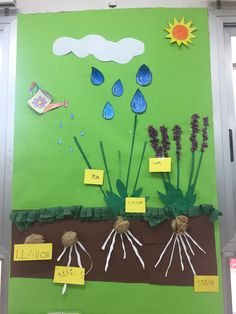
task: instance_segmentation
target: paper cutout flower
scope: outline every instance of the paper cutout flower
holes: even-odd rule
[[[46,97],[40,96],[36,98],[32,101],[32,102],[35,107],[40,108],[45,108],[47,103],[46,99],[44,98]]]
[[[195,27],[191,27],[192,23],[192,21],[190,21],[187,23],[185,23],[184,18],[184,16],[180,21],[180,23],[175,17],[174,20],[174,24],[168,23],[169,26],[170,27],[165,29],[169,34],[165,37],[170,39],[170,43],[175,43],[175,41],[178,45],[179,46],[182,44],[188,46],[188,43],[192,43],[191,39],[197,37],[191,32],[193,32],[197,29]]]

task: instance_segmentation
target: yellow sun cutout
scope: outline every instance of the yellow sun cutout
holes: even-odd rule
[[[196,29],[195,27],[191,27],[192,23],[192,21],[190,21],[187,23],[186,24],[183,17],[180,21],[179,23],[175,17],[174,19],[174,24],[168,23],[169,27],[169,28],[164,29],[169,33],[166,37],[167,38],[169,38],[171,43],[175,43],[176,42],[179,46],[182,44],[188,46],[188,43],[192,43],[191,39],[194,38],[196,38],[196,36],[192,34]]]

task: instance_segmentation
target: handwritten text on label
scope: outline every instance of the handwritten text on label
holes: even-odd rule
[[[145,198],[126,197],[125,200],[125,212],[130,213],[145,213],[146,209],[145,200]]]
[[[39,244],[15,244],[14,247],[14,261],[25,261],[44,260],[51,260],[52,258],[52,243],[41,243]]]
[[[104,170],[92,169],[85,169],[84,178],[84,184],[101,185],[103,184],[104,174]]]
[[[169,157],[167,158],[149,158],[149,172],[171,172],[171,158]]]
[[[197,292],[218,292],[219,290],[219,277],[217,276],[200,276],[196,275],[195,277],[194,275],[194,291]]]
[[[85,270],[84,268],[76,267],[71,267],[57,266],[55,267],[54,278],[54,283],[72,284],[77,285],[84,285],[85,283],[84,276],[85,278]]]

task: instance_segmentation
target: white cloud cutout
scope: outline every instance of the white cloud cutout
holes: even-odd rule
[[[67,54],[71,52],[75,54],[78,58],[84,58],[91,54],[96,58],[101,61],[113,61],[122,64],[128,63],[130,61],[136,56],[140,55],[144,53],[144,43],[136,39],[132,38],[124,38],[116,42],[108,41],[103,37],[99,35],[95,35],[91,34],[84,37],[80,39],[76,39],[69,37],[61,37],[55,40],[53,44],[53,52],[55,55],[62,56]]]

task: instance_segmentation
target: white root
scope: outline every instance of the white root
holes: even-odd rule
[[[190,239],[195,245],[196,246],[205,254],[207,253],[199,246],[201,245],[197,245],[199,244],[186,232],[184,233],[186,234],[189,239],[190,237]]]
[[[75,244],[74,247],[76,253],[78,266],[82,268],[81,258],[76,246]]]
[[[167,244],[163,250],[159,258],[159,259],[156,264],[155,267],[156,268],[161,261],[163,256],[164,256],[165,253],[173,238],[174,234],[175,233],[173,233]]]
[[[120,234],[121,241],[122,243],[123,255],[123,259],[126,259],[126,251],[124,243],[123,236],[124,235]]]
[[[77,242],[80,247],[86,254],[89,258],[90,260],[90,267],[89,270],[84,274],[86,275],[92,270],[93,266],[93,262],[91,256],[86,249],[79,240],[78,242],[77,240]]]
[[[63,256],[65,253],[67,249],[67,247],[64,247],[64,248],[61,254],[57,259],[57,261],[60,261]]]
[[[113,236],[111,245],[110,246],[109,252],[107,256],[105,267],[105,271],[107,271],[109,264],[110,259],[112,251],[113,251],[114,246],[117,233],[115,232],[114,236]],[[111,232],[109,236],[110,238],[111,234]]]
[[[191,262],[191,260],[189,256],[184,242],[181,236],[180,237],[180,238],[184,251],[187,258],[190,266],[194,275],[196,275],[195,269],[194,268]]]
[[[178,234],[177,237],[177,245],[178,243],[179,254],[181,266],[182,271],[184,271],[184,266],[182,256],[182,252],[179,237],[178,239]]]
[[[140,246],[142,246],[142,242],[141,244],[136,237],[128,230],[127,229],[127,233],[131,236],[129,237],[132,237],[135,242]],[[126,233],[126,232],[125,231],[125,233]]]
[[[173,258],[174,252],[175,247],[177,239],[177,235],[176,235],[173,246],[170,259],[168,267],[166,271],[165,276],[166,278],[168,276],[168,272],[171,266]]]
[[[145,269],[145,265],[144,262],[139,254],[139,253],[137,249],[134,245],[131,238],[129,236],[126,232],[124,233],[131,244],[132,247],[142,266],[143,268],[144,269]]]
[[[188,239],[184,233],[183,236],[191,252],[194,257],[195,255],[195,254],[188,240]]]
[[[69,252],[69,257],[67,265],[67,267],[69,267],[71,263],[72,258],[72,254],[73,246],[71,246]],[[66,291],[67,287],[67,284],[64,284],[62,290],[62,295],[64,295]]]
[[[102,250],[105,250],[106,246],[112,235],[115,231],[115,229],[112,229],[112,230],[105,241],[102,247]]]

